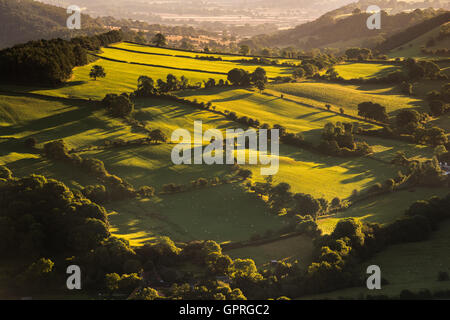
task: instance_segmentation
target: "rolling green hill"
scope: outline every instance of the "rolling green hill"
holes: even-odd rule
[[[230,90],[216,89],[211,90],[191,91],[185,91],[178,93],[179,96],[207,103],[211,102],[218,110],[234,112],[240,115],[258,119],[262,123],[267,123],[272,126],[276,124],[281,124],[294,133],[300,132],[308,138],[313,140],[317,139],[318,134],[327,122],[349,121],[357,123],[362,126],[372,127],[372,125],[348,119],[337,114],[326,111],[323,104],[313,99],[297,103],[280,98],[280,93],[273,90],[267,90],[262,94],[252,91],[244,89],[234,89]],[[278,84],[272,87],[278,89]]]
[[[25,91],[47,95],[70,98],[93,99],[100,100],[108,93],[115,93],[130,92],[135,90],[139,76],[145,75],[154,79],[165,79],[168,74],[172,74],[178,77],[185,76],[192,85],[212,78],[216,80],[226,80],[228,71],[234,68],[241,68],[253,72],[259,65],[250,65],[232,61],[214,61],[198,60],[190,58],[170,56],[173,50],[144,46],[140,46],[141,50],[146,50],[157,53],[167,52],[168,56],[152,55],[141,53],[132,53],[124,51],[105,48],[100,56],[104,58],[95,61],[90,64],[74,69],[72,78],[63,86],[55,89],[31,88],[26,88]],[[292,72],[292,67],[264,66],[268,73],[268,77],[289,76]],[[96,81],[90,79],[89,74],[93,65],[102,66],[106,72],[106,78]],[[13,90],[24,90],[24,88],[16,87],[9,87]]]
[[[364,11],[369,6],[375,3],[362,3],[358,6],[362,9],[357,13],[351,13],[355,6],[350,7],[340,13],[336,11],[324,15],[314,21],[299,25],[294,28],[280,31],[271,35],[260,35],[243,42],[254,47],[272,47],[277,46],[281,47],[294,46],[305,50],[315,48],[337,48],[344,49],[347,44],[351,42],[352,46],[365,47],[379,47],[380,42],[385,47],[392,42],[397,42],[397,39],[393,40],[392,36],[409,28],[413,28],[417,26],[421,23],[425,24],[429,21],[441,15],[445,15],[445,10],[435,10],[431,8],[423,10],[416,10],[409,12],[403,12],[392,14],[383,13],[381,18],[383,22],[383,28],[380,30],[369,30],[366,26],[366,21],[370,15]],[[386,5],[380,3],[382,9]]]
[[[207,61],[185,57],[164,55],[158,54],[159,55],[146,54],[116,50],[111,48],[104,48],[101,57],[114,59],[141,64],[148,64],[181,70],[181,71],[196,70],[200,73],[204,72],[209,74],[226,75],[231,70],[238,67],[253,73],[256,66],[252,65],[248,65],[238,62],[232,60],[228,61]],[[266,66],[265,69],[269,78],[274,78],[278,76],[289,75],[293,72],[291,68],[283,67]],[[146,47],[156,50],[154,51],[171,52],[171,50],[150,47]]]
[[[430,39],[438,36],[441,26],[435,28],[412,40],[406,43],[391,50],[388,55],[390,58],[405,57],[423,58],[430,57],[430,55],[425,54],[420,50],[426,47],[427,43]],[[438,42],[434,45],[426,49],[434,50],[432,49],[450,48],[450,39],[448,38]]]
[[[149,130],[160,129],[169,139],[174,129],[183,128],[192,133],[194,121],[201,120],[205,129],[246,128],[224,116],[227,111],[258,120],[269,125],[282,124],[289,132],[302,134],[308,142],[318,145],[325,125],[330,122],[349,122],[364,128],[381,128],[372,122],[356,117],[358,103],[371,101],[384,105],[391,117],[404,108],[428,112],[428,104],[423,98],[427,91],[442,85],[442,81],[431,80],[425,83],[417,96],[404,96],[395,85],[353,85],[311,80],[280,84],[271,83],[261,92],[253,88],[225,87],[210,89],[193,89],[174,92],[178,97],[213,104],[211,109],[200,109],[164,98],[136,98],[134,110],[130,117],[139,122],[140,126],[131,120],[109,116],[100,101],[108,93],[134,92],[140,75],[162,80],[170,73],[186,77],[193,83],[213,78],[226,80],[228,70],[238,67],[251,71],[258,66],[238,62],[243,57],[222,55],[223,61],[198,60],[195,53],[119,42],[112,48],[104,48],[98,60],[74,70],[72,78],[63,86],[56,88],[37,88],[2,85],[0,93],[0,163],[9,167],[19,177],[37,173],[60,180],[76,191],[101,182],[92,175],[80,170],[71,163],[46,159],[41,152],[46,142],[63,139],[72,152],[83,158],[101,159],[109,173],[118,176],[134,187],[153,186],[157,193],[148,199],[136,198],[105,203],[113,234],[130,241],[133,246],[140,246],[161,236],[168,236],[175,241],[212,240],[225,244],[272,236],[269,242],[246,245],[228,251],[233,258],[253,258],[260,267],[273,259],[291,261],[299,258],[302,269],[310,265],[314,248],[310,238],[293,232],[291,217],[278,215],[270,209],[265,200],[249,190],[249,184],[263,181],[259,166],[242,165],[241,169],[249,169],[252,173],[252,179],[238,180],[233,176],[232,165],[176,165],[171,162],[172,143],[148,144],[116,146],[114,142],[147,138]],[[421,188],[403,190],[375,196],[352,203],[351,194],[364,192],[375,184],[396,177],[401,167],[389,163],[397,151],[405,151],[407,156],[422,160],[432,159],[434,148],[388,139],[355,135],[357,141],[366,141],[375,150],[372,155],[361,157],[343,157],[327,156],[319,150],[311,151],[281,144],[279,172],[273,177],[274,184],[289,183],[292,193],[303,193],[330,201],[338,197],[351,207],[320,219],[317,223],[324,233],[331,233],[338,222],[351,216],[357,220],[387,224],[400,217],[415,200],[446,194],[449,188]],[[405,283],[401,275],[394,270],[402,261],[391,258],[397,254],[404,260],[408,257],[399,251],[410,253],[417,249],[416,260],[428,250],[435,255],[429,242],[397,248],[393,247],[372,259],[386,263],[387,275],[396,290]],[[345,78],[369,78],[392,71],[395,66],[360,62],[339,65],[335,68]],[[290,75],[292,68],[277,66],[264,67],[270,77]],[[93,80],[88,77],[93,64],[105,67],[106,77]],[[164,186],[172,183],[186,187],[180,192],[164,192]],[[435,235],[439,251],[448,239],[440,232]],[[208,179],[208,186],[194,187],[192,182],[201,178]],[[36,148],[26,147],[25,142],[29,137],[37,140]],[[432,120],[445,127],[446,117]],[[430,275],[417,280],[431,283]],[[275,238],[288,233],[290,237],[283,239]],[[426,266],[418,264],[420,270]]]
[[[413,97],[404,96],[396,87],[383,85],[357,85],[337,84],[324,82],[308,81],[298,83],[281,84],[272,86],[268,88],[287,94],[299,97],[307,103],[313,100],[321,104],[322,108],[326,104],[330,104],[336,108],[342,107],[348,114],[357,115],[357,107],[359,103],[367,101],[378,103],[386,107],[388,113],[395,114],[398,110],[406,108],[423,108],[427,105],[423,100]]]
[[[105,140],[123,139],[128,140],[144,137],[143,133],[135,132],[119,120],[106,116],[103,109],[96,108],[93,103],[82,104],[63,99],[47,98],[26,98],[7,95],[2,95],[0,116],[8,122],[0,128],[0,164],[7,165],[19,176],[24,176],[34,173],[60,179],[72,188],[99,183],[87,174],[76,172],[69,164],[47,160],[41,157],[39,153],[24,146],[25,138],[35,137],[38,142],[38,147],[51,140],[62,139],[72,148],[82,148],[89,145],[102,146]],[[275,231],[283,226],[283,221],[277,217],[270,214],[261,202],[253,198],[235,185],[224,185],[185,193],[158,197],[151,202],[128,201],[110,205],[118,213],[111,216],[112,223],[118,235],[123,235],[135,245],[141,244],[143,240],[150,240],[151,236],[170,235],[176,240],[213,239],[219,241],[244,240],[256,232]],[[110,172],[124,178],[135,186],[154,185],[160,192],[162,184],[173,183],[190,185],[191,181],[201,177],[210,179],[230,174],[226,166],[176,166],[171,163],[170,154],[173,146],[163,145],[83,152],[79,154],[83,157],[101,159]],[[179,127],[186,128],[193,125],[193,119],[202,119],[205,129],[230,126],[229,121],[215,117],[210,113],[176,105],[163,101],[151,101],[151,106],[144,102],[137,112],[144,119],[155,119],[149,122],[152,128],[161,128],[169,134],[171,130]],[[179,215],[184,210],[187,202],[193,206],[188,212],[199,214],[196,223],[191,215]],[[8,107],[12,105],[18,106],[13,118]],[[214,203],[229,203],[212,211]],[[217,222],[218,216],[222,216],[224,220],[218,227]],[[241,232],[237,233],[236,225],[240,225]],[[243,208],[242,203],[247,203],[248,209]],[[210,214],[210,223],[204,222]],[[156,215],[148,218],[147,212]],[[210,193],[209,197],[203,198],[205,193]],[[241,215],[241,210],[245,210],[246,215]],[[162,224],[164,229],[157,229]],[[204,199],[209,199],[205,205]],[[226,223],[229,227],[223,228]]]

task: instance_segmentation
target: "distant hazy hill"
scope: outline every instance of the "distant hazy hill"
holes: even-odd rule
[[[369,30],[366,26],[366,22],[369,14],[362,12],[352,12],[359,8],[362,4],[352,4],[336,10],[335,10],[324,15],[314,21],[300,25],[292,29],[282,31],[272,35],[261,35],[253,38],[245,43],[254,47],[272,47],[277,46],[281,47],[292,46],[298,47],[303,49],[322,48],[328,47],[333,48],[342,48],[354,46],[375,47],[382,43],[392,35],[415,25],[444,13],[443,9],[436,10],[431,8],[423,10],[417,9],[410,12],[402,12],[394,15],[390,15],[383,11],[381,21],[382,26],[380,30]]]
[[[0,20],[1,24],[0,31],[0,48],[9,47],[19,43],[23,43],[31,40],[48,39],[59,37],[64,38],[81,35],[88,35],[102,31],[103,28],[100,23],[86,15],[82,15],[82,30],[69,30],[66,26],[66,22],[68,15],[65,9],[45,4],[30,0],[0,0]]]
[[[278,1],[270,0],[253,0],[252,2],[263,5],[267,7],[280,8],[302,8],[309,9],[309,7],[315,7],[324,11],[328,11],[355,2],[355,0],[317,0],[313,1],[309,0],[276,0]]]

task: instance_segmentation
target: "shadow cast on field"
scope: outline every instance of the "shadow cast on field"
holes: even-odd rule
[[[12,135],[17,134],[22,132],[33,131],[40,131],[49,130],[53,129],[53,128],[83,120],[87,118],[92,115],[95,110],[88,108],[76,108],[76,109],[33,120],[29,121],[24,124],[18,124],[13,126],[5,127],[0,127],[0,135]],[[68,107],[74,107],[69,105]]]
[[[225,88],[204,89],[200,90],[192,90],[194,89],[189,90],[177,91],[176,95],[182,98],[187,98],[193,96],[207,96],[216,95],[230,91],[233,91],[239,89],[244,89],[246,88],[238,87],[227,87]]]
[[[325,120],[334,118],[338,116],[339,115],[333,114],[329,115],[327,115],[316,119],[310,120],[308,121],[312,122],[316,122],[323,121]]]
[[[314,111],[316,112],[305,113],[295,118],[298,119],[304,119],[314,115],[324,113],[320,111]]]
[[[373,183],[372,180],[377,180],[381,181],[390,178],[393,173],[393,167],[386,164],[381,165],[378,161],[366,157],[348,158],[343,158],[320,155],[303,150],[296,149],[292,147],[282,145],[280,148],[280,156],[287,157],[299,162],[309,163],[313,163],[312,169],[329,169],[332,167],[340,167],[346,169],[345,174],[351,176],[340,181],[344,184],[349,184],[368,179],[372,179],[363,185],[364,188],[368,187]],[[381,167],[385,165],[385,169]]]
[[[230,97],[219,99],[215,99],[210,101],[213,103],[215,102],[217,103],[222,102],[226,102],[240,100],[248,98],[254,94],[252,93],[243,93],[245,94],[241,94]]]

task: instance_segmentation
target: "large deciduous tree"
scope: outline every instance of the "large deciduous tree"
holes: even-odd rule
[[[91,70],[89,76],[95,80],[97,80],[97,78],[102,78],[106,77],[105,69],[101,66],[97,65],[94,65]]]

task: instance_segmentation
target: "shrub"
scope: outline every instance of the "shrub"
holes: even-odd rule
[[[383,189],[382,185],[380,183],[376,183],[376,184],[369,188],[368,192],[372,194],[375,194],[381,192]]]
[[[147,186],[143,186],[139,189],[138,194],[143,198],[149,198],[153,196],[154,196],[155,190],[153,187]]]
[[[431,113],[435,116],[439,116],[444,114],[447,111],[448,107],[445,103],[440,100],[432,100],[429,104]]]
[[[449,281],[450,279],[448,272],[442,271],[438,273],[438,281]]]
[[[197,185],[201,187],[204,187],[208,185],[208,180],[204,178],[199,178],[197,181]]]
[[[337,208],[341,205],[341,201],[340,198],[336,197],[332,199],[331,204],[332,207]]]
[[[58,160],[70,160],[70,156],[68,152],[69,151],[67,146],[63,140],[56,140],[58,141],[53,141],[45,144],[44,147],[44,153],[48,158]]]
[[[107,201],[108,195],[106,189],[104,185],[90,185],[85,187],[82,191],[83,195],[94,202],[99,203],[103,203]]]
[[[12,172],[5,166],[1,166],[0,164],[0,179],[11,179],[12,177]]]
[[[124,93],[120,95],[114,94],[107,94],[102,101],[104,105],[107,109],[110,114],[115,117],[125,117],[129,115],[133,112],[134,108],[134,104],[131,100],[129,94]]]
[[[25,140],[25,146],[29,148],[34,148],[36,146],[37,142],[36,138],[32,137],[31,137]]]

